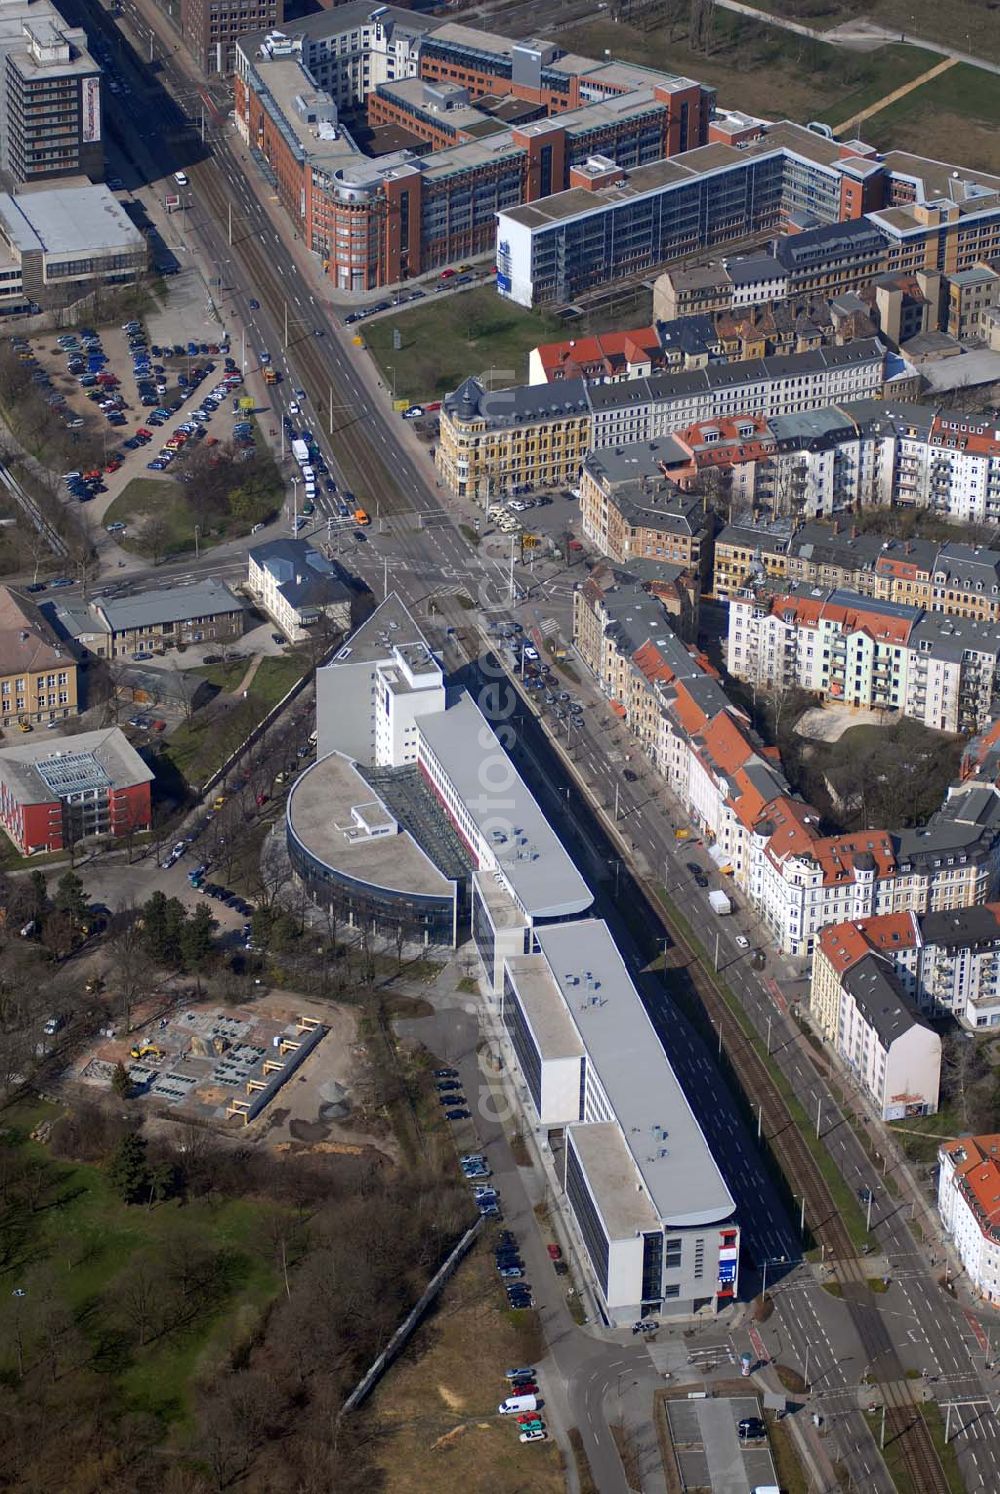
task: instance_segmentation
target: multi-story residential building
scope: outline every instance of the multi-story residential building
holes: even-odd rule
[[[990,413],[979,416],[944,415],[929,407],[890,396],[884,399],[844,400],[831,407],[771,415],[758,425],[751,448],[742,429],[721,431],[712,423],[675,432],[675,438],[690,450],[696,479],[711,471],[715,488],[738,509],[750,507],[767,521],[833,518],[862,508],[891,505],[925,509],[952,523],[996,524],[1000,517],[1000,429]],[[679,466],[677,481],[694,480]]]
[[[713,524],[702,497],[685,491],[679,485],[681,474],[690,472],[690,457],[671,436],[656,440],[588,452],[580,476],[580,523],[583,534],[611,561],[624,566],[638,559],[671,563],[692,572],[703,589],[708,585]]]
[[[522,485],[576,483],[586,451],[652,442],[701,421],[736,419],[741,439],[756,437],[755,417],[817,408],[833,402],[879,395],[884,387],[885,351],[876,338],[845,346],[690,371],[660,374],[619,384],[593,384],[577,379],[554,385],[529,385],[488,393],[479,380],[469,378],[442,403],[436,462],[441,477],[451,492],[487,504],[496,495]]]
[[[884,709],[910,716],[935,730],[969,733],[983,730],[990,721],[1000,665],[1000,624],[926,612],[922,609],[841,590],[825,592],[809,585],[793,583],[776,589],[773,584],[730,598],[727,667],[730,674],[770,689],[794,686],[858,709]]]
[[[101,70],[88,51],[85,30],[69,26],[49,0],[8,0],[0,12],[0,169],[15,186],[82,175],[99,180],[104,173],[101,107]]]
[[[148,268],[148,242],[110,190],[104,185],[78,185],[30,191],[13,196],[0,192],[0,304],[6,311],[30,305],[45,309],[64,307],[101,286],[111,288],[136,283]]]
[[[248,559],[248,586],[268,614],[291,642],[303,641],[324,618],[330,634],[345,633],[358,618],[354,614],[361,598],[341,567],[304,541],[295,538],[277,540],[251,549]]]
[[[818,940],[814,959],[811,1007],[813,1016],[825,1030],[836,1026],[836,1013],[830,999],[836,997],[836,981],[830,977],[848,961],[860,959],[863,952],[871,952],[888,961],[908,999],[925,1015],[953,1017],[971,1030],[1000,1026],[1000,904],[988,903],[938,912],[885,914],[823,929]]]
[[[126,837],[151,828],[150,784],[154,775],[117,727],[78,734],[62,745],[39,738],[0,750],[0,823],[21,855],[65,850],[89,836]]]
[[[988,265],[980,264],[954,274],[948,278],[947,286],[948,294],[946,330],[950,336],[960,339],[977,339],[985,336],[987,314],[1000,304],[1000,274]]]
[[[54,722],[79,713],[77,664],[73,654],[32,600],[0,586],[0,723],[6,729],[21,723],[26,731],[34,724]]]
[[[591,382],[620,382],[663,371],[706,367],[711,363],[744,362],[782,354],[808,352],[829,344],[841,344],[875,336],[879,328],[864,306],[846,313],[823,296],[803,297],[743,310],[737,308],[658,321],[652,326],[621,332],[606,333],[540,345],[529,353],[529,383],[555,383],[579,376]]]
[[[570,187],[539,208],[530,203],[499,212],[497,230],[498,291],[525,306],[572,300],[589,290],[716,246],[720,247],[771,232],[786,235],[773,245],[774,268],[752,267],[746,297],[814,289],[834,297],[880,275],[940,271],[950,276],[1000,252],[1000,179],[895,151],[880,155],[859,141],[825,140],[805,128],[785,121],[763,126],[759,137],[736,148],[716,143],[685,160],[651,164]],[[733,304],[734,280],[717,270],[701,279],[687,307],[675,296],[674,314]]]
[[[261,161],[287,213],[340,290],[364,291],[495,249],[496,213],[520,203],[539,200],[583,180],[594,185],[622,167],[642,166],[707,142],[715,94],[696,82],[633,67],[566,55],[550,43],[518,42],[393,7],[350,2],[295,22],[286,32],[257,32],[237,42],[235,92],[237,128]],[[339,115],[365,104],[375,152],[388,131],[393,142],[375,157],[361,152]],[[206,0],[190,1],[213,16]]]
[[[745,716],[730,703],[708,661],[663,628],[664,614],[643,614],[638,606],[603,634],[601,598],[586,594],[575,604],[583,660],[595,673],[613,711],[678,798],[715,859],[758,910],[782,951],[799,956],[811,954],[818,934],[825,926],[893,912],[946,912],[995,900],[1000,884],[1000,739],[986,735],[970,754],[963,781],[952,786],[944,803],[922,827],[892,831],[869,829],[850,834],[822,835],[818,812],[792,795],[777,754],[756,739]]]
[[[937,1205],[941,1221],[962,1261],[967,1281],[983,1300],[992,1304],[1000,1303],[1000,1134],[974,1136],[970,1135],[943,1143],[938,1152],[939,1171]]]
[[[936,1113],[940,1087],[941,1039],[907,995],[890,959],[874,949],[852,922],[823,929],[813,956],[810,1011],[822,1034],[870,1098],[884,1121]]]

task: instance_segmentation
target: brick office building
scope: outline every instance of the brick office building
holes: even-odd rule
[[[637,167],[707,141],[715,93],[692,80],[563,54],[551,44],[523,43],[386,7],[349,3],[297,23],[291,34],[249,35],[237,44],[234,88],[237,126],[272,178],[282,204],[339,289],[364,291],[494,249],[497,212],[559,192],[584,177]],[[375,157],[364,153],[355,141],[362,104],[374,139],[389,127],[402,147]]]

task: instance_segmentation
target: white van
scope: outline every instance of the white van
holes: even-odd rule
[[[514,1396],[504,1401],[498,1408],[498,1414],[503,1415],[515,1414],[538,1410],[538,1401],[536,1395],[531,1395]]]

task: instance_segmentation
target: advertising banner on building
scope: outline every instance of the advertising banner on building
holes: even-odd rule
[[[83,79],[82,88],[82,139],[84,143],[93,143],[99,141],[101,137],[100,98],[100,79],[95,77]]]

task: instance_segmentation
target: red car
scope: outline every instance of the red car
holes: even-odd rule
[[[442,280],[447,280],[455,276],[457,272],[454,268],[447,268],[442,270],[439,277]]]
[[[136,430],[136,435],[144,439],[152,439],[152,432],[148,429],[141,426]]]
[[[551,1243],[547,1245],[547,1251],[549,1256],[552,1261],[556,1261],[561,1259],[562,1255],[561,1249],[558,1244]]]
[[[105,473],[110,474],[116,472],[120,468],[122,464],[121,460],[116,458],[108,462],[105,466]]]
[[[541,1419],[539,1413],[537,1412],[524,1412],[517,1416],[517,1425],[526,1425],[534,1423]]]
[[[511,1384],[510,1392],[512,1396],[529,1395],[538,1395],[538,1386],[533,1382],[515,1382]]]

